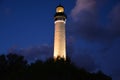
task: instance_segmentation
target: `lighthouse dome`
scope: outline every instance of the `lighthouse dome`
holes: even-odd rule
[[[58,7],[57,5],[56,12],[59,13],[63,13],[64,11],[64,7],[60,5]]]

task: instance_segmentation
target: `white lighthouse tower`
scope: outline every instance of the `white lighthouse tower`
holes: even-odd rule
[[[65,29],[66,19],[67,17],[64,12],[64,7],[60,5],[56,7],[56,12],[54,16],[55,31],[54,34],[54,59],[60,58],[64,58],[66,61],[66,36],[65,32],[66,34]]]

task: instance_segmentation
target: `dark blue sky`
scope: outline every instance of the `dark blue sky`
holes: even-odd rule
[[[34,46],[44,44],[52,44],[53,42],[53,30],[54,28],[53,17],[55,13],[55,9],[58,4],[59,3],[55,0],[52,0],[48,2],[48,0],[29,0],[2,0],[0,4],[0,39],[0,44],[1,44],[0,48],[1,48],[0,52],[4,52],[10,48],[11,47],[17,46],[18,47],[25,48],[30,46]],[[67,5],[72,7],[68,7],[68,11],[66,8],[67,13],[70,13],[70,9],[74,6],[70,6],[73,5],[73,0],[71,4],[69,4]],[[60,2],[63,2],[65,6],[68,2],[63,1]]]
[[[54,21],[53,17],[55,13],[55,9],[59,2],[65,7],[65,11],[68,17],[67,20],[66,28],[67,38],[67,55],[71,56],[72,61],[77,64],[77,66],[86,68],[87,70],[92,71],[99,69],[103,70],[105,73],[113,77],[113,80],[120,80],[120,64],[119,60],[120,54],[120,1],[118,0],[64,0],[32,0],[0,0],[0,54],[7,54],[11,52],[13,52],[24,55],[28,60],[34,60],[38,58],[39,58],[43,59],[51,57],[53,53],[54,25]]]

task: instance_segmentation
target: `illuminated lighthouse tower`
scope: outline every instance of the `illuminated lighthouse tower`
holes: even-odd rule
[[[66,42],[65,29],[66,19],[67,17],[64,12],[64,7],[60,5],[58,6],[57,6],[56,10],[56,14],[54,16],[55,32],[54,33],[54,59],[58,58],[62,58],[66,59]]]

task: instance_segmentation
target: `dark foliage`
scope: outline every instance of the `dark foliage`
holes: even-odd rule
[[[52,58],[47,60],[48,61],[43,62],[40,60],[35,61],[34,63],[28,64],[26,60],[25,61],[24,57],[16,54],[10,54],[6,55],[0,55],[0,80],[112,80],[112,78],[106,75],[100,71],[99,71],[96,73],[90,73],[83,69],[80,69],[73,65],[73,63],[71,63],[70,59],[65,60],[60,58],[58,58],[55,62]]]

